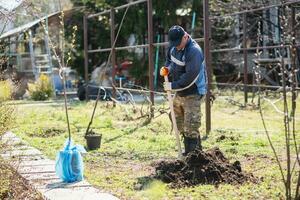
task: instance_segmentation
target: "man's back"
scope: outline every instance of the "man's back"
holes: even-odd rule
[[[179,91],[178,94],[180,96],[186,96],[196,94],[200,94],[204,95],[206,93],[206,89],[205,85],[206,81],[205,70],[203,62],[204,59],[202,51],[199,45],[191,38],[189,38],[188,42],[183,50],[178,50],[174,47],[170,48],[168,52],[168,56],[166,66],[168,63],[171,68],[172,88],[177,89],[184,88],[194,81],[194,83],[188,88],[182,91]]]

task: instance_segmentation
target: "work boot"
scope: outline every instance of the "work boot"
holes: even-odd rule
[[[189,153],[195,150],[196,149],[202,150],[200,136],[196,138],[186,137],[184,137],[184,141],[185,151],[183,155],[185,156]]]
[[[201,138],[199,135],[198,138],[197,136],[199,150],[201,150],[202,151]]]
[[[187,137],[183,136],[184,140],[183,143],[184,141],[184,153],[183,151],[182,155],[185,156],[188,154],[189,144],[189,139]]]

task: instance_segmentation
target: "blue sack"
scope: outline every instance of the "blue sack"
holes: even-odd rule
[[[71,142],[68,138],[63,149],[57,154],[55,170],[56,170],[56,174],[65,182],[71,183],[72,182],[79,181],[83,180],[83,173],[84,169],[83,162],[81,154],[86,152],[84,148],[82,146],[78,145],[73,145],[72,140]]]

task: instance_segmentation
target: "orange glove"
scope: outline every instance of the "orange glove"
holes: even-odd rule
[[[169,68],[165,66],[164,66],[162,67],[161,67],[160,71],[160,75],[163,76],[167,76],[169,73]]]

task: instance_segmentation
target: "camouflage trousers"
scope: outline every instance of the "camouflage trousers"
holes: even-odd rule
[[[174,106],[174,110],[178,129],[181,134],[186,137],[196,138],[201,135],[200,134],[199,130],[201,123],[201,110],[200,103],[201,105],[202,96],[196,95],[190,95],[185,97],[181,97],[177,95],[176,95],[173,102]]]

